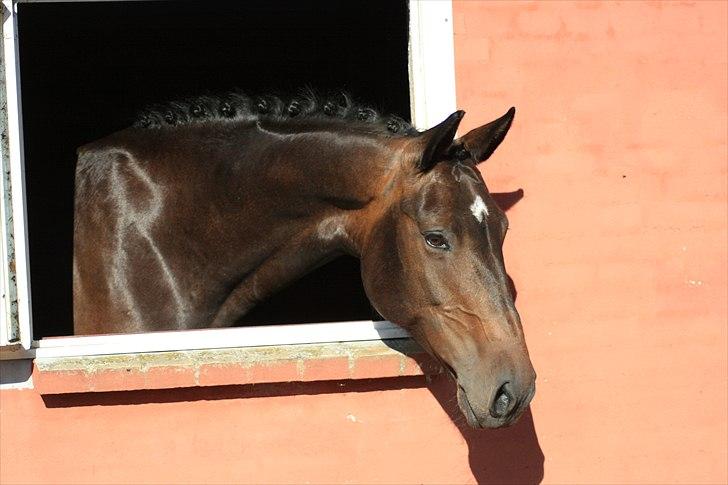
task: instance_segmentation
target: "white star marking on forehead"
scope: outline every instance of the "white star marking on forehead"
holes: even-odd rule
[[[489,211],[481,196],[478,195],[475,199],[472,205],[469,207],[474,217],[477,219],[479,223],[483,221],[485,217],[489,216]]]

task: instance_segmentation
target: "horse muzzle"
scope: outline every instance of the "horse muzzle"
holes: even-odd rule
[[[474,393],[469,393],[458,382],[457,399],[460,408],[470,426],[474,428],[496,428],[508,426],[514,423],[528,406],[535,394],[535,376],[523,382],[511,377],[507,379],[501,379],[496,386],[487,386],[490,390],[483,395],[479,393],[475,400],[472,397]]]

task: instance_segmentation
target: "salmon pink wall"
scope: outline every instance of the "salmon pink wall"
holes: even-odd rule
[[[0,482],[5,483],[235,482],[448,483],[727,483],[727,446],[726,205],[727,4],[723,2],[454,2],[454,15],[458,105],[467,111],[464,129],[489,121],[514,104],[518,110],[512,132],[483,170],[492,192],[524,191],[524,197],[508,212],[512,225],[506,244],[507,266],[515,282],[527,339],[539,379],[533,407],[512,429],[476,432],[464,428],[453,401],[453,386],[442,377],[409,376],[378,379],[40,396],[38,388],[0,392]]]
[[[727,445],[726,277],[727,165],[726,139],[728,14],[726,2],[488,2],[456,1],[454,7],[458,105],[467,111],[464,130],[500,115],[513,104],[519,110],[508,138],[482,170],[493,193],[523,188],[525,197],[508,212],[511,226],[506,246],[506,265],[517,286],[519,308],[538,378],[538,391],[532,407],[536,433],[545,458],[544,481],[553,483],[704,482],[726,483]]]

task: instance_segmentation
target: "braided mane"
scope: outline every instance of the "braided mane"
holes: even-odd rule
[[[271,119],[279,121],[310,120],[335,120],[372,129],[390,136],[405,136],[414,134],[418,131],[404,120],[394,115],[383,115],[373,108],[355,103],[348,95],[342,92],[332,96],[322,97],[310,91],[297,96],[286,98],[273,95],[250,96],[238,91],[218,96],[206,95],[149,107],[141,112],[133,125],[139,128],[156,129],[166,127],[213,121],[229,121]]]

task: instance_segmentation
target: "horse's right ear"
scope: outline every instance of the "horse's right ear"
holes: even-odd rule
[[[503,116],[487,124],[472,130],[457,140],[454,144],[463,146],[477,163],[482,162],[489,158],[505,137],[512,123],[515,113],[515,108],[511,107]]]
[[[420,172],[427,172],[439,162],[445,159],[448,151],[451,146],[458,127],[465,113],[464,111],[460,110],[452,114],[442,122],[434,127],[420,134],[417,138],[418,147],[421,154],[417,167]]]

